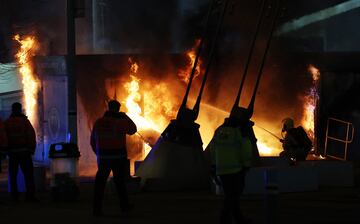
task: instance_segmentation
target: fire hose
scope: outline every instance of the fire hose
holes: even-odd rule
[[[142,135],[138,132],[136,132],[136,133],[144,143],[151,147],[153,147],[153,145]]]
[[[278,139],[278,140],[282,140],[283,139],[277,136],[277,135],[266,129],[260,126],[256,125],[255,126],[263,130],[268,133],[272,136]]]

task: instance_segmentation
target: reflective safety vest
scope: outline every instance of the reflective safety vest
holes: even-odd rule
[[[6,145],[8,145],[7,138],[4,125],[2,121],[0,119],[0,150],[6,149],[4,148],[8,146]]]
[[[5,121],[5,127],[6,133],[8,140],[8,149],[10,153],[13,152],[29,151],[34,154],[36,147],[36,136],[35,131],[30,122],[26,117],[27,116],[21,115],[23,116],[12,116]]]
[[[91,145],[94,151],[98,157],[105,158],[120,158],[126,156],[126,134],[133,134],[137,131],[136,126],[131,119],[126,116],[121,118],[105,116],[96,121],[93,128],[91,135]]]
[[[214,135],[208,147],[210,151],[211,156],[212,164],[216,166],[216,174],[218,175],[235,173],[241,171],[243,167],[250,167],[252,159],[252,146],[249,137],[244,137],[242,136],[240,128],[221,126],[216,130]]]

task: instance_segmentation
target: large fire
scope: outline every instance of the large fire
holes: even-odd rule
[[[24,103],[26,114],[33,125],[37,127],[37,98],[40,87],[40,82],[36,76],[33,69],[31,62],[31,57],[34,56],[36,51],[38,50],[39,46],[34,36],[27,36],[21,39],[20,35],[15,35],[14,39],[20,44],[20,48],[16,55],[15,55],[18,60],[18,64],[20,65],[20,71],[22,79],[24,98]]]
[[[175,89],[171,89],[168,83],[159,81],[152,81],[149,75],[142,71],[138,74],[139,68],[138,64],[129,60],[130,64],[130,72],[129,81],[121,84],[125,89],[126,93],[123,102],[126,108],[126,113],[133,119],[137,126],[139,131],[138,135],[144,140],[148,140],[143,135],[143,131],[151,130],[159,136],[161,132],[165,129],[171,119],[175,118],[177,110],[179,106],[180,100],[172,95]],[[278,125],[274,126],[274,122],[263,121],[260,117],[253,117],[257,124],[253,127],[258,140],[257,144],[261,156],[278,156],[282,149],[281,144],[278,138],[277,134],[272,134],[272,132],[277,133]],[[228,112],[207,104],[202,104],[200,114],[197,121],[200,125],[200,131],[205,148],[210,141],[216,128],[222,124],[224,118],[228,116]],[[303,118],[301,123],[313,139],[314,132],[314,111],[316,106],[317,94],[315,86],[316,82],[320,74],[318,70],[314,67],[309,67],[309,71],[313,74],[314,80],[314,85],[309,94],[305,97]],[[145,152],[144,157],[151,150],[150,146],[144,145]],[[266,127],[273,132],[266,131],[260,126]],[[187,69],[192,69],[190,63]]]
[[[145,132],[149,130],[155,131],[159,135],[165,129],[171,119],[175,118],[179,104],[178,99],[171,95],[171,91],[167,83],[161,82],[153,82],[150,80],[142,80],[138,77],[145,77],[144,74],[138,74],[139,67],[137,63],[130,60],[130,80],[122,84],[126,91],[125,99],[124,101],[127,115],[136,123],[139,131],[138,135],[144,140],[148,140],[141,133]],[[201,124],[200,129],[205,149],[212,137],[216,128],[222,123],[224,118],[228,116],[228,112],[207,104],[202,104],[202,111],[197,122]],[[279,148],[279,141],[270,137],[261,130],[255,127],[255,132],[258,139],[258,146],[261,156],[271,156],[278,155],[281,150]],[[144,146],[145,151],[144,156],[152,149],[146,144]],[[219,118],[214,120],[214,115],[215,115]]]
[[[301,123],[304,128],[312,139],[314,138],[314,124],[315,111],[318,98],[319,98],[317,90],[317,81],[320,77],[320,72],[317,68],[312,65],[309,65],[308,70],[312,76],[313,82],[313,84],[308,93],[304,98],[304,108],[303,117]]]

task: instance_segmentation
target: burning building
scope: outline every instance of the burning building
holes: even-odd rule
[[[154,25],[168,17],[164,30],[146,41],[141,40],[153,34],[143,26],[140,30],[130,22],[123,24],[126,32],[115,32],[108,26],[110,19],[104,14],[106,10],[117,10],[118,3],[92,1],[93,10],[90,14],[97,18],[93,26],[89,25],[79,28],[84,32],[77,36],[77,51],[85,55],[76,55],[75,74],[77,81],[77,116],[78,142],[82,156],[80,160],[82,175],[95,175],[95,158],[89,144],[90,130],[96,118],[101,117],[106,107],[106,102],[111,99],[118,99],[122,105],[122,110],[134,119],[139,129],[139,134],[129,140],[129,154],[133,161],[144,159],[156,140],[164,130],[171,119],[175,118],[186,88],[187,76],[194,59],[194,43],[199,33],[195,30],[186,41],[176,39],[179,32],[173,24],[179,24],[184,18],[176,20],[170,14],[180,14],[179,8],[190,8],[186,1],[181,1],[181,7],[174,9],[171,4],[178,6],[174,0],[164,6],[176,11],[168,11],[152,21]],[[261,156],[277,156],[282,149],[281,144],[276,137],[281,137],[281,120],[286,117],[293,117],[298,125],[302,125],[312,134],[316,153],[323,156],[327,154],[344,159],[353,159],[359,156],[355,149],[358,145],[358,134],[350,130],[359,126],[359,104],[351,100],[357,93],[359,67],[354,60],[358,53],[328,53],[335,48],[333,30],[325,28],[321,31],[314,32],[320,25],[314,20],[315,28],[306,23],[303,27],[283,26],[278,29],[264,69],[264,75],[260,83],[253,119],[255,123],[254,127]],[[215,55],[215,61],[206,84],[198,121],[204,149],[209,142],[215,130],[229,114],[241,79],[241,72],[245,66],[246,54],[251,37],[243,34],[254,30],[254,22],[238,25],[239,16],[250,16],[248,11],[242,13],[238,12],[226,22],[224,35],[221,39]],[[68,65],[65,57],[51,55],[65,54],[63,37],[58,36],[51,40],[40,36],[48,49],[48,56],[34,58],[34,71],[38,78],[32,81],[38,85],[40,97],[35,101],[38,108],[39,130],[43,144],[37,150],[36,159],[47,162],[47,153],[50,143],[68,141]],[[242,105],[248,105],[252,91],[251,87],[256,82],[257,66],[249,68],[249,75],[244,88]],[[1,89],[1,108],[4,118],[9,104],[10,92],[21,98],[20,87],[13,92]],[[260,45],[254,49],[254,63],[259,64],[261,53],[265,45],[266,36],[260,33]],[[194,79],[193,90],[199,90],[204,68],[208,58],[201,58],[205,62],[198,66],[198,77]],[[331,126],[327,129],[328,118],[334,118],[345,122],[335,128]],[[340,22],[333,22],[329,16],[320,21],[331,28]],[[173,34],[166,37],[165,45],[159,45],[159,39],[165,31]],[[257,10],[258,2],[254,1],[248,5],[252,14]],[[196,91],[190,91],[189,103],[194,103],[197,95]],[[336,5],[339,1],[323,6],[317,6],[317,10]],[[346,142],[333,142],[327,136],[333,136]],[[293,19],[287,13],[280,23]],[[129,40],[127,33],[135,33],[136,38]],[[157,10],[153,10],[149,15],[162,14]],[[139,24],[138,17],[131,13],[134,18],[134,23]],[[347,156],[343,150],[343,143],[347,144]],[[195,19],[204,13],[193,13]],[[80,44],[85,39],[90,47]],[[29,96],[24,86],[24,98]],[[342,20],[347,20],[350,15],[345,14]],[[149,3],[140,8],[144,12]],[[349,51],[343,40],[344,50]],[[59,43],[52,51],[54,42]],[[126,13],[118,16],[124,19]],[[91,26],[93,30],[85,32]],[[353,13],[350,8],[346,13]],[[76,21],[81,24],[87,21]],[[88,53],[104,53],[99,55]],[[313,65],[310,72],[309,65]]]

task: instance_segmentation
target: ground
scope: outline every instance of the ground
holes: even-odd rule
[[[110,183],[107,187],[104,203],[105,217],[96,218],[92,216],[92,204],[93,178],[80,178],[80,185],[81,194],[76,202],[54,202],[49,191],[38,192],[39,203],[27,203],[22,200],[16,203],[10,202],[6,187],[6,176],[3,172],[0,176],[0,224],[33,223],[55,224],[88,223],[130,223],[134,224],[141,223],[175,224],[180,223],[198,223],[214,224],[218,222],[222,198],[208,191],[166,192],[139,192],[130,194],[130,199],[135,206],[134,211],[127,215],[121,214],[118,204],[116,193]],[[323,188],[315,192],[285,193],[274,195],[274,200],[269,206],[265,206],[266,202],[264,195],[246,195],[242,197],[242,207],[244,214],[256,223],[271,223],[264,221],[268,210],[278,219],[275,223],[312,223],[317,224],[324,223],[360,223],[360,188]]]

